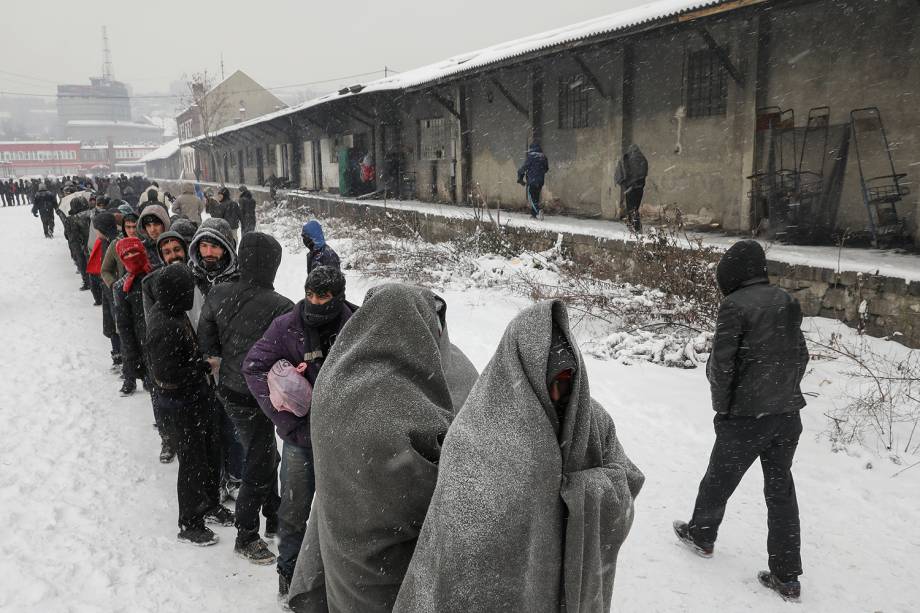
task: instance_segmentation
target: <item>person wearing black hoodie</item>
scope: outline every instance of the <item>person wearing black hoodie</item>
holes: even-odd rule
[[[785,599],[798,600],[801,587],[797,577],[802,574],[799,517],[791,466],[802,428],[799,411],[806,405],[799,387],[809,359],[806,342],[801,331],[802,313],[798,301],[782,289],[769,283],[764,249],[754,239],[736,242],[724,255],[717,268],[717,281],[725,297],[720,306],[707,373],[711,390],[716,438],[707,470],[700,485],[690,522],[674,521],[674,529],[679,539],[702,557],[711,557],[728,500],[753,462],[759,458],[763,469],[765,498],[768,514],[768,570],[757,574],[762,584],[776,591]]]
[[[241,215],[240,205],[232,199],[228,187],[221,187],[218,193],[218,204],[213,210],[212,216],[224,219],[229,225],[235,241],[239,241],[238,231],[240,227]]]
[[[58,205],[55,197],[51,192],[47,190],[45,184],[41,183],[34,198],[34,202],[32,212],[35,217],[40,217],[43,227],[44,236],[47,238],[53,238],[54,225],[54,212]]]
[[[120,366],[122,362],[120,341],[115,320],[115,316],[113,296],[111,289],[103,284],[100,279],[102,255],[106,252],[110,243],[118,238],[118,225],[115,215],[108,211],[103,211],[93,216],[92,225],[97,235],[97,242],[94,246],[93,253],[98,249],[98,257],[91,257],[88,273],[99,279],[101,294],[101,300],[103,323],[103,335],[110,340],[112,349],[111,354],[114,366]],[[98,268],[95,264],[98,259]]]
[[[240,185],[239,205],[242,231],[243,234],[254,231],[256,226],[256,203],[251,193],[245,185]]]
[[[193,304],[195,282],[186,264],[177,262],[165,267],[158,276],[154,289],[156,300],[147,317],[146,343],[151,381],[164,408],[170,412],[174,421],[179,465],[177,489],[178,494],[180,542],[202,546],[215,544],[219,539],[205,524],[205,515],[219,505],[219,451],[214,430],[210,390],[206,378],[211,366],[202,357],[196,335],[186,314]]]
[[[244,358],[255,342],[259,340],[275,318],[291,310],[294,303],[274,291],[273,282],[282,257],[282,247],[272,236],[258,232],[251,232],[244,235],[240,244],[238,257],[240,276],[238,281],[220,284],[212,288],[203,306],[197,329],[202,351],[213,367],[219,367],[218,392],[227,414],[235,426],[243,451],[242,481],[236,501],[236,524],[238,531],[235,547],[236,553],[256,564],[272,564],[276,558],[259,535],[259,508],[266,518],[266,535],[277,532],[278,509],[280,500],[277,490],[279,459],[272,421],[265,416],[249,390],[242,372]]]

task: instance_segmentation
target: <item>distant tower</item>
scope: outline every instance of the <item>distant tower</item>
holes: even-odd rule
[[[110,51],[107,34],[107,29],[104,24],[102,27],[103,55],[102,78],[107,81],[114,80],[114,76]]]

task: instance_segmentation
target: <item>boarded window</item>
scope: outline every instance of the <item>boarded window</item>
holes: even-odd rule
[[[419,160],[439,160],[447,158],[452,134],[452,123],[445,118],[433,118],[419,120]]]
[[[687,104],[688,117],[724,116],[726,112],[727,92],[727,73],[718,56],[714,51],[707,49],[690,53],[688,58],[687,79],[688,77],[687,90],[688,97]]]
[[[565,129],[584,128],[589,126],[590,106],[590,88],[584,76],[579,74],[572,76],[560,78],[558,90],[558,129]]]

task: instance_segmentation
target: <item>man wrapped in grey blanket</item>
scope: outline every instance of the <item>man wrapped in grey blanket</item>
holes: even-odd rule
[[[527,308],[510,323],[495,353],[450,428],[441,450],[437,484],[394,610],[403,613],[441,613],[482,611],[606,613],[610,610],[617,555],[633,521],[633,503],[645,478],[622,450],[611,416],[591,398],[585,366],[569,329],[567,313],[561,301],[545,301]]]
[[[442,442],[449,426],[479,374],[470,362],[448,339],[445,302],[430,291],[401,284],[387,284],[370,290],[363,304],[342,329],[316,381],[311,410],[311,433],[316,475],[316,496],[290,589],[289,604],[295,611],[359,611],[363,613],[391,611],[407,568],[435,486]]]

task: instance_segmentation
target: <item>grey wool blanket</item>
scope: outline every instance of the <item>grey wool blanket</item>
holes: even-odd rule
[[[564,304],[548,300],[525,309],[509,325],[495,353],[452,424],[442,448],[437,485],[394,611],[408,613],[493,612],[500,611],[527,612],[606,613],[610,610],[617,554],[632,525],[635,498],[644,482],[643,475],[622,451],[611,416],[591,398],[584,364],[570,331]],[[547,369],[554,321],[567,339],[576,365],[569,402],[557,410],[548,394]]]
[[[290,590],[289,604],[295,611],[374,612],[391,611],[407,568],[435,486],[442,442],[451,422],[478,376],[470,361],[448,340],[445,303],[430,291],[401,284],[387,284],[370,290],[362,306],[343,328],[316,381],[311,410],[311,433],[316,475],[316,495]]]

